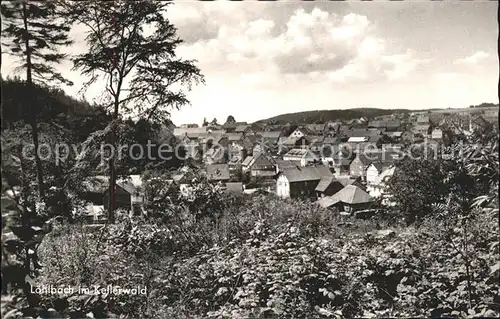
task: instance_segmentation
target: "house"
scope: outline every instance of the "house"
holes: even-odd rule
[[[191,138],[197,138],[202,135],[208,133],[208,127],[204,126],[206,127],[177,127],[173,129],[173,135],[177,137],[182,137],[187,136]]]
[[[306,127],[298,127],[300,128],[296,128],[288,137],[292,137],[297,138],[303,137],[307,135],[316,135],[316,132],[311,130]]]
[[[207,179],[212,182],[219,182],[217,181],[225,182],[229,181],[230,177],[230,172],[229,165],[227,164],[212,164],[206,166]]]
[[[299,166],[301,165],[294,161],[288,161],[277,159],[276,162],[277,171],[280,172],[286,169],[301,167]]]
[[[244,191],[243,184],[244,183],[238,182],[227,182],[225,185],[224,191],[227,193],[238,194],[243,194],[243,189]]]
[[[140,175],[131,175],[125,178],[116,179],[115,192],[115,208],[128,210],[133,216],[141,213],[142,209],[141,208],[145,201],[144,191],[142,181]],[[104,210],[108,210],[109,200],[109,177],[100,175],[85,179],[82,183],[84,189],[83,198],[87,203],[90,203],[95,206],[102,206]]]
[[[320,160],[323,164],[329,167],[333,167],[334,161],[334,156],[338,154],[339,150],[339,145],[325,145],[318,151],[314,152],[314,153]]]
[[[276,164],[274,160],[269,156],[263,153],[259,153],[254,156],[247,157],[242,164],[242,172],[247,175],[252,179],[271,179],[275,177],[277,172]]]
[[[107,215],[108,213],[106,209],[105,209],[103,205],[94,205],[90,203],[86,205],[85,205],[84,209],[85,213],[85,221],[90,224],[102,224],[106,223],[107,219]],[[76,209],[74,212],[77,213]]]
[[[419,134],[425,137],[429,135],[430,125],[431,124],[417,124],[413,126],[412,131],[415,134]]]
[[[284,155],[283,156],[283,160],[288,161],[292,161],[299,162],[301,166],[305,166],[309,164],[309,163],[313,163],[320,160],[311,150],[307,149],[294,148],[289,151]]]
[[[355,153],[349,151],[347,152],[339,151],[338,153],[333,156],[333,165],[335,172],[335,177],[350,175],[350,166],[355,157]]]
[[[193,123],[191,124],[184,124],[180,125],[180,128],[197,128],[199,127],[198,124]]]
[[[279,173],[276,184],[276,192],[279,197],[286,198],[309,197],[316,197],[316,193],[315,190],[321,178],[331,176],[333,175],[328,168],[320,164],[320,165],[304,167],[290,168],[285,169]]]
[[[369,120],[367,127],[372,128],[385,128],[385,121],[379,120],[371,120],[370,122]]]
[[[289,136],[291,137],[286,137],[280,138],[279,142],[279,147],[282,151],[286,151],[297,147],[301,147],[304,148],[310,144],[310,141],[304,136],[297,137],[295,136]]]
[[[416,122],[418,124],[429,124],[430,122],[429,116],[427,115],[420,114],[422,115],[418,115]]]
[[[324,135],[325,128],[325,124],[308,124],[304,126],[306,129],[312,132],[316,135]]]
[[[369,164],[366,170],[366,182],[368,186],[374,184],[377,179],[382,172],[388,169],[393,166],[393,162],[387,161],[374,161]]]
[[[331,196],[321,198],[318,203],[322,208],[335,207],[341,210],[351,213],[356,211],[365,209],[369,208],[374,201],[372,197],[366,192],[360,188],[354,185],[348,185],[338,192]]]
[[[222,127],[226,132],[231,133],[235,132],[238,127],[247,126],[249,125],[245,122],[226,122],[226,123],[222,125]]]
[[[401,126],[401,121],[396,119],[392,119],[394,120],[389,120],[385,121],[384,126],[384,127],[386,130],[387,131],[397,131]]]
[[[433,128],[431,132],[431,139],[437,140],[441,140],[443,137],[443,130],[441,128],[437,127],[435,128]]]
[[[330,196],[336,193],[345,187],[344,186],[344,185],[333,176],[324,176],[326,177],[322,177],[315,189],[318,198],[321,198],[326,196]]]
[[[370,195],[374,198],[378,198],[384,195],[385,189],[387,185],[388,180],[394,175],[395,170],[395,166],[391,166],[383,171],[367,186],[367,190]]]
[[[326,146],[329,145],[336,145],[340,144],[340,140],[339,137],[334,137],[328,136],[324,138],[322,142],[324,143],[322,144]]]
[[[236,133],[240,133],[249,135],[253,133],[254,133],[250,125],[247,124],[237,125],[234,131]]]
[[[360,188],[361,189],[366,191],[366,187],[359,177],[343,176],[338,176],[340,177],[336,177],[336,180],[343,185],[343,187],[350,185],[354,185]]]
[[[203,161],[206,165],[217,164],[222,164],[227,163],[229,159],[229,155],[228,150],[223,147],[212,147],[208,149],[203,154]]]
[[[401,140],[403,133],[402,131],[395,131],[391,132],[386,132],[385,135],[394,140],[397,141]]]
[[[350,172],[350,175],[355,177],[359,177],[364,181],[366,178],[366,169],[370,163],[370,155],[362,152],[356,154],[353,160],[350,164],[349,168]]]
[[[261,146],[261,148],[266,148],[267,150],[265,151],[271,151],[278,148],[279,140],[281,136],[281,131],[259,131],[261,132],[257,132],[255,136],[261,136],[257,140]],[[254,141],[254,145],[255,147],[255,143]]]
[[[368,137],[349,137],[347,141],[347,143],[358,143],[367,142],[371,139]]]
[[[321,136],[307,136],[306,138],[309,142],[309,149],[313,151],[319,151],[323,146],[325,137]]]

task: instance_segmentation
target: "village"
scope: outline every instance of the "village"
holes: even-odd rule
[[[173,135],[185,152],[184,162],[195,163],[195,167],[186,165],[172,172],[170,179],[164,182],[177,184],[186,196],[190,196],[185,177],[188,171],[195,169],[204,174],[209,182],[220,185],[225,192],[237,195],[250,195],[256,192],[273,193],[279,198],[304,199],[316,202],[319,207],[336,209],[346,215],[369,210],[377,202],[390,205],[390,199],[383,194],[388,178],[398,173],[394,163],[409,155],[415,155],[415,150],[432,150],[432,156],[445,156],[446,145],[457,138],[466,143],[468,137],[476,130],[498,123],[498,108],[485,108],[415,112],[408,114],[399,113],[368,119],[364,117],[347,121],[329,121],[325,123],[273,125],[269,124],[237,122],[230,116],[223,125],[204,121],[204,125],[186,124],[173,128]],[[116,187],[116,207],[134,216],[144,214],[143,206],[148,200],[143,187],[144,177],[136,174],[118,179]],[[94,176],[84,182],[88,201],[86,208],[88,222],[100,224],[106,222],[108,197],[108,176]]]

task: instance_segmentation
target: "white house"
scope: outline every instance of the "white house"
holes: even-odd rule
[[[367,186],[367,190],[371,197],[378,198],[384,195],[387,184],[387,181],[393,176],[395,171],[395,167],[393,166],[389,168],[384,170],[372,183]],[[384,204],[390,204],[387,198],[384,198],[382,202]]]
[[[374,183],[382,172],[390,166],[379,161],[374,162],[370,163],[366,170],[366,181],[367,185],[370,185]]]
[[[300,162],[300,166],[305,166],[309,163],[316,161],[320,160],[319,159],[312,151],[308,149],[304,149],[294,148],[288,152],[284,155],[283,156],[283,160],[288,161],[293,161]]]
[[[321,164],[320,165],[315,166],[287,168],[280,172],[276,184],[276,192],[278,196],[283,198],[308,197],[316,197],[316,192],[315,190],[319,182],[323,177],[332,177],[333,175],[327,167]]]
[[[298,138],[302,137],[306,135],[306,130],[302,128],[298,128],[296,129],[288,136],[294,138]]]
[[[434,128],[431,133],[431,139],[442,139],[443,137],[443,133],[442,129],[438,128]]]

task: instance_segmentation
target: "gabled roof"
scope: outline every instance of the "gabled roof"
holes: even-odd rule
[[[243,184],[240,182],[227,182],[226,185],[226,192],[237,193],[242,193],[243,191]]]
[[[306,126],[302,126],[295,129],[291,134],[296,131],[299,131],[303,133],[301,134],[308,135],[313,135],[317,133],[315,131],[308,128],[306,124]]]
[[[349,166],[355,158],[355,154],[351,154],[351,156],[347,157],[344,156],[339,153],[333,156],[333,158],[332,158],[335,165],[345,166]]]
[[[173,129],[173,135],[176,136],[182,136],[187,135],[189,136],[198,135],[202,134],[207,133],[208,127],[178,127]]]
[[[336,177],[336,180],[344,186],[344,187],[355,183],[360,180],[358,179],[360,178],[354,178],[347,176],[338,176],[340,177]]]
[[[284,138],[284,139],[279,141],[280,144],[289,146],[293,146],[297,145],[298,142],[303,141],[304,141],[305,137],[304,136],[298,137],[292,136],[288,136],[290,137]]]
[[[287,178],[290,183],[298,182],[313,181],[319,181],[322,177],[327,176],[331,176],[333,175],[327,167],[323,165],[319,165],[313,166],[290,168],[283,169],[282,174]]]
[[[324,130],[325,126],[325,124],[307,124],[305,127],[309,130],[315,132],[322,132]]]
[[[324,141],[325,137],[321,136],[306,136],[306,139],[310,141],[310,144],[311,146],[322,145]]]
[[[256,169],[262,169],[266,168],[270,166],[275,167],[275,160],[270,157],[262,153],[256,154],[258,155],[253,156],[249,163],[245,166]]]
[[[299,166],[296,161],[280,160],[276,160],[276,164],[279,170],[281,170],[281,171],[288,168],[296,168]]]
[[[241,133],[226,133],[225,136],[227,137],[228,141],[237,141],[242,140],[243,136],[243,134]]]
[[[210,180],[228,180],[230,177],[229,165],[227,164],[210,164],[212,165],[207,165],[206,172],[207,170],[207,178]]]
[[[312,153],[309,149],[295,148],[286,153],[283,157],[291,157],[300,159],[308,157],[316,158],[317,156]]]
[[[242,165],[243,166],[249,166],[249,165],[253,159],[253,156],[248,156],[243,160]]]
[[[323,177],[322,177],[317,186],[315,189],[315,191],[319,192],[323,192],[336,180],[334,176],[325,176]]]
[[[109,187],[109,177],[102,175],[97,175],[85,179],[82,184],[86,190],[90,192],[101,193],[107,191]],[[120,187],[128,193],[133,194],[142,191],[143,185],[140,175],[130,175],[124,178],[120,178],[116,180],[116,185]]]
[[[344,131],[344,133],[346,137],[364,137],[379,136],[380,134],[380,130],[376,129],[348,129],[350,130]]]
[[[257,134],[260,135],[264,138],[271,139],[278,139],[281,135],[282,132],[280,131],[262,131]]]
[[[325,197],[318,201],[319,205],[323,207],[328,207],[334,205],[338,203],[343,203],[351,205],[356,204],[361,204],[373,202],[373,198],[366,192],[358,187],[354,185],[348,185],[338,192],[331,196]]]
[[[387,182],[388,179],[394,175],[395,170],[395,166],[391,166],[391,167],[384,170],[375,178],[374,183],[376,185],[381,185]]]
[[[235,131],[236,132],[243,132],[249,128],[250,128],[250,125],[246,124],[242,125],[240,125],[236,126]]]

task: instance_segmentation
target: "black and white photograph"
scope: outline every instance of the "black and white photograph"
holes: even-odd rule
[[[14,0],[1,2],[1,210],[2,214],[1,317],[5,319],[51,319],[112,318],[130,319],[377,318],[500,318],[499,177],[499,33],[500,7],[497,1],[424,0],[386,1],[277,0],[211,1],[108,0]]]

